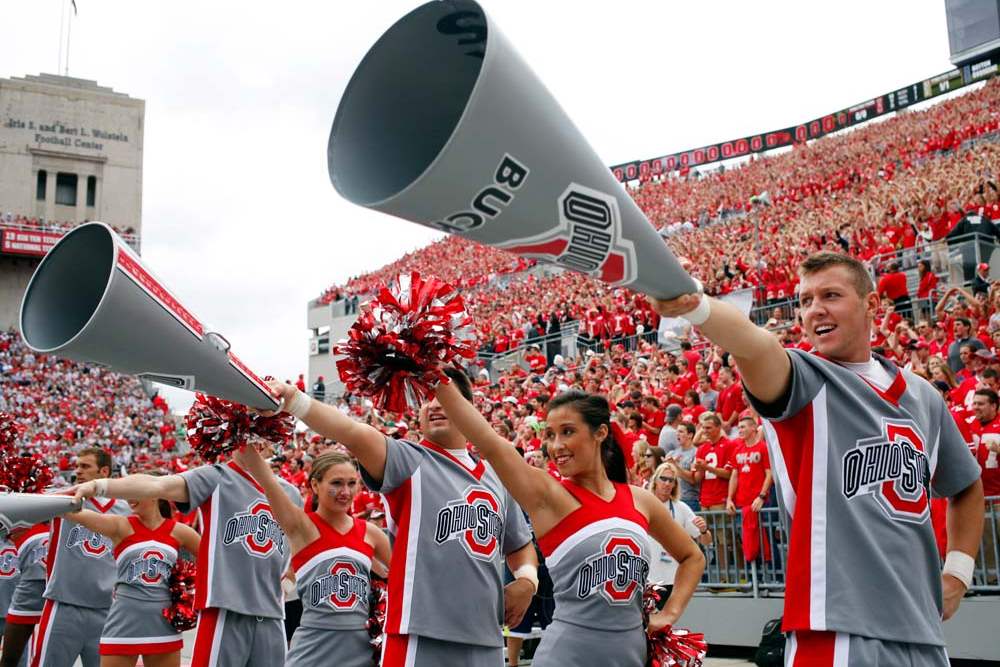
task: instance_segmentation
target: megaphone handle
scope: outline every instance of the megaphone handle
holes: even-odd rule
[[[228,352],[231,348],[231,343],[221,334],[217,332],[210,331],[205,333],[206,338],[210,336],[219,339],[224,345],[224,347],[220,347],[221,351]]]

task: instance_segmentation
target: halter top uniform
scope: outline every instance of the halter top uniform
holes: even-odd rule
[[[147,528],[136,515],[126,517],[134,533],[120,542],[112,553],[116,560],[117,574],[113,600],[100,640],[100,655],[146,655],[168,653],[181,650],[183,643],[182,636],[164,619],[163,610],[171,604],[169,582],[172,570],[177,561],[180,545],[171,534],[176,522],[173,518],[165,520],[155,529]]]
[[[615,495],[609,502],[568,480],[562,480],[563,487],[580,503],[579,507],[563,519],[538,541],[553,581],[555,608],[553,623],[547,628],[533,661],[535,667],[550,667],[569,664],[585,664],[641,667],[645,663],[646,649],[641,610],[642,598],[649,572],[648,521],[635,507],[628,484],[614,483]]]
[[[367,525],[363,519],[355,519],[351,529],[342,534],[315,513],[308,513],[320,536],[293,556],[292,565],[296,575],[296,585],[303,607],[300,625],[294,633],[286,663],[287,667],[310,667],[327,664],[342,667],[371,667],[373,654],[366,625],[369,614],[370,575],[373,547],[364,541]]]

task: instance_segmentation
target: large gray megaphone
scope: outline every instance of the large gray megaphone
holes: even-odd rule
[[[80,508],[80,503],[75,501],[72,496],[64,495],[52,495],[0,492],[0,538],[19,528],[27,528],[31,526]]]
[[[394,24],[368,52],[348,84],[336,114],[328,144],[328,163],[331,180],[338,192],[351,202],[525,256],[555,264],[660,298],[695,292],[698,288],[639,209],[535,75],[476,1],[445,0],[425,3]]]
[[[148,270],[130,247],[103,222],[83,224],[66,234],[45,256],[28,284],[21,307],[20,319],[21,333],[28,346],[35,351],[108,366],[114,370],[180,388],[199,391],[257,408],[274,409],[278,403],[261,380],[230,351],[228,342],[220,335],[210,331]]]

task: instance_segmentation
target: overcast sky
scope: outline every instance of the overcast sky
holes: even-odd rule
[[[356,65],[381,33],[419,1],[246,2],[78,0],[79,15],[73,22],[68,73],[146,100],[143,211],[143,258],[197,316],[228,336],[240,356],[259,373],[293,378],[307,368],[306,302],[327,286],[380,266],[437,237],[428,229],[352,206],[335,194],[327,175],[326,144],[337,103]],[[503,0],[485,6],[608,164],[652,156],[801,122],[949,69],[944,0],[805,2],[627,2],[551,2]],[[0,3],[0,23],[4,29],[0,76],[20,76],[57,70],[62,0]]]

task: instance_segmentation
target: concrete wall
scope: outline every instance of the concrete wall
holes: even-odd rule
[[[141,225],[144,102],[87,80],[43,74],[21,78],[0,79],[0,211],[62,221],[102,220],[124,229],[130,227],[138,230]],[[76,202],[59,206],[55,201],[56,175],[60,172],[78,175]],[[87,179],[90,175],[97,179],[96,200],[93,206],[87,206]],[[35,198],[39,170],[46,172],[45,200]]]
[[[0,255],[0,329],[18,328],[18,314],[24,291],[32,275],[40,260],[36,258],[20,258],[8,255]]]

